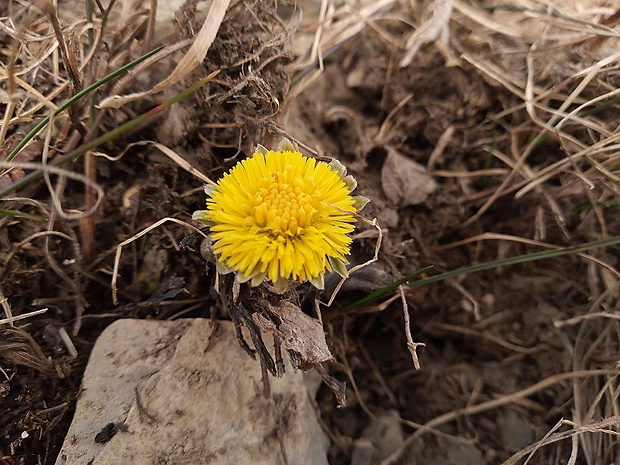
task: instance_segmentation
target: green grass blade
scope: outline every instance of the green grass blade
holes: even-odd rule
[[[85,0],[85,7],[87,20],[88,24],[92,25],[93,21],[93,12],[94,14],[93,1],[91,0]],[[91,27],[88,31],[89,46],[90,44],[91,48],[94,42],[94,32]]]
[[[29,214],[14,210],[6,209],[0,209],[0,215],[5,216],[10,216],[16,218],[22,218],[44,223],[46,222],[46,219],[40,216],[34,215]]]
[[[80,99],[121,74],[157,53],[164,47],[161,46],[143,55],[137,59],[118,69],[76,94],[71,98],[59,106],[53,113],[54,117],[58,115],[67,108]],[[50,120],[51,116],[47,116],[32,129],[25,137],[9,154],[5,161],[10,162],[19,152]]]
[[[564,255],[580,253],[589,250],[620,244],[620,236],[613,237],[576,246],[559,249],[549,250],[521,255],[515,257],[483,263],[450,271],[434,276],[422,279],[408,284],[409,288],[415,288],[463,275],[500,267],[558,257]],[[406,277],[380,289],[350,304],[338,309],[338,311],[347,311],[376,299],[395,289],[400,285],[407,281]],[[429,267],[419,271],[423,273]]]
[[[116,0],[111,0],[102,18],[102,26],[105,26],[106,24],[112,9],[114,5]]]
[[[584,117],[595,115],[607,109],[612,107],[620,102],[620,97],[615,97],[617,98],[612,99],[586,111],[582,112],[579,116]]]
[[[57,167],[63,166],[84,154],[136,127],[165,110],[179,101],[195,92],[217,75],[220,71],[216,71],[197,83],[185,90],[181,92],[171,99],[157,106],[152,109],[99,137],[54,160],[50,165]],[[0,191],[0,198],[1,198],[24,187],[43,176],[43,169],[34,171]],[[6,162],[0,162],[1,167]]]
[[[407,283],[426,272],[430,270],[433,266],[428,266],[412,273],[379,289],[352,303],[338,309],[338,311],[346,311],[365,304],[379,298],[395,289],[401,285]]]

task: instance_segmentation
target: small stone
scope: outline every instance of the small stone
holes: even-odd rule
[[[351,465],[371,465],[375,463],[379,463],[399,448],[403,441],[403,434],[399,413],[395,409],[377,414],[376,419],[371,422],[369,426],[365,428],[362,434],[362,438],[356,440],[353,447],[352,459]]]
[[[391,147],[386,147],[387,157],[382,168],[381,177],[381,181],[384,192],[390,201],[397,207],[404,207],[423,203],[431,193],[437,189],[437,184],[429,174],[424,166],[405,156],[395,149]]]
[[[207,346],[211,330],[209,320],[201,319],[167,321],[127,320],[117,320],[102,333],[94,348],[84,376],[82,389],[74,418],[56,465],[109,465],[123,463],[151,465],[155,463],[220,464],[284,464],[283,449],[290,465],[327,465],[328,440],[318,424],[315,412],[310,402],[303,374],[287,364],[284,376],[278,379],[270,378],[271,397],[265,398],[259,361],[252,360],[239,346],[232,323],[220,321],[218,332]],[[265,343],[270,346],[269,338],[265,335]]]

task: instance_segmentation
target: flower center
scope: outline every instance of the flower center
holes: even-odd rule
[[[267,231],[274,237],[290,238],[301,235],[306,227],[310,225],[318,212],[320,192],[315,191],[314,182],[311,177],[303,178],[299,175],[293,176],[292,171],[292,166],[286,168],[285,173],[272,172],[270,178],[265,178],[260,181],[260,187],[254,199],[253,216],[255,224],[262,230]]]

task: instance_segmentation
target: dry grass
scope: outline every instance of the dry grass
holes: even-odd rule
[[[348,409],[334,410],[333,395],[319,395],[319,406],[333,442],[332,463],[347,463],[365,426],[383,410],[397,411],[405,436],[397,449],[376,458],[377,463],[403,463],[428,434],[466,438],[482,452],[488,463],[612,463],[617,455],[620,334],[618,252],[611,248],[469,275],[421,289],[402,287],[396,297],[343,314],[334,309],[426,265],[444,271],[548,248],[564,247],[620,235],[618,67],[620,35],[617,6],[605,1],[363,1],[307,0],[302,18],[292,4],[276,10],[271,2],[215,1],[207,12],[188,5],[169,25],[171,34],[160,52],[56,117],[16,157],[0,177],[3,190],[46,162],[45,177],[1,199],[0,238],[0,409],[13,412],[0,419],[0,451],[8,463],[53,463],[69,421],[84,365],[96,336],[115,318],[205,316],[201,309],[219,305],[210,290],[215,278],[180,227],[202,203],[201,183],[215,178],[254,146],[286,135],[317,156],[336,156],[356,175],[361,193],[372,199],[367,215],[379,219],[384,246],[375,263],[344,284],[334,304],[321,315],[338,363],[332,369],[352,385]],[[163,42],[150,1],[117,0],[106,23],[96,5],[92,23],[80,4],[10,0],[0,19],[1,158],[5,158],[37,121],[82,89]],[[440,186],[421,203],[404,206],[393,204],[382,189],[381,169],[389,148],[418,163]],[[55,160],[163,102],[218,69],[219,75],[200,91],[139,128],[105,144],[62,169],[52,166]],[[508,451],[501,424],[508,411],[521,419],[533,438]],[[352,261],[363,264],[373,256],[377,233],[367,224],[357,238]],[[119,306],[112,305],[109,279],[120,270]],[[426,343],[416,372],[409,351],[414,340]],[[404,307],[412,314],[403,332],[400,313]],[[120,243],[124,247],[121,259],[113,260]],[[424,460],[432,464],[432,446]],[[170,279],[183,279],[179,290]]]

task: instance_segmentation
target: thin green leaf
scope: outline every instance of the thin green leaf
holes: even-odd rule
[[[589,250],[620,244],[620,236],[613,237],[576,246],[560,249],[549,250],[521,255],[515,257],[483,263],[443,273],[408,284],[409,288],[415,288],[453,278],[459,276],[504,266],[536,261],[546,259],[553,258],[565,255],[580,253]],[[384,295],[397,287],[407,281],[406,277],[388,285],[357,301],[338,309],[338,311],[346,311],[364,304]],[[415,273],[424,272],[428,267]]]
[[[612,99],[593,108],[580,113],[580,117],[585,117],[595,115],[619,103],[620,103],[620,97],[615,97],[617,98]]]
[[[9,216],[17,218],[21,218],[43,223],[47,221],[42,216],[33,215],[14,210],[6,209],[0,209],[0,215]]]
[[[85,4],[87,23],[92,24],[93,22],[93,12],[94,14],[93,1],[91,0],[85,0]],[[94,42],[94,33],[92,29],[89,29],[88,32],[89,46],[90,44],[91,48]]]
[[[101,86],[155,54],[161,50],[164,46],[160,46],[106,76],[75,95],[57,108],[53,113],[54,117],[60,114],[60,113],[86,95],[87,95]],[[40,122],[35,127],[11,152],[7,157],[5,161],[9,163],[29,141],[50,121],[51,115],[46,117]]]
[[[497,146],[497,139],[495,134],[490,147],[486,152],[485,160],[483,168],[486,170],[491,168],[493,163],[493,153]],[[482,179],[482,187],[484,188],[488,187],[491,177],[486,175]]]
[[[426,272],[430,270],[433,266],[427,266],[387,285],[352,303],[338,309],[338,311],[347,311],[360,306],[377,299],[397,288],[401,285],[407,283]]]
[[[218,70],[197,83],[185,90],[181,92],[171,99],[157,106],[143,114],[135,118],[99,137],[54,160],[50,165],[57,167],[63,166],[84,154],[136,127],[167,109],[172,105],[195,92],[219,73]],[[22,188],[43,176],[44,169],[40,169],[32,172],[10,185],[0,191],[0,199],[6,195]],[[0,162],[0,168],[5,162]]]
[[[105,26],[108,20],[109,15],[114,5],[116,0],[111,0],[106,11],[102,18],[102,26]]]

